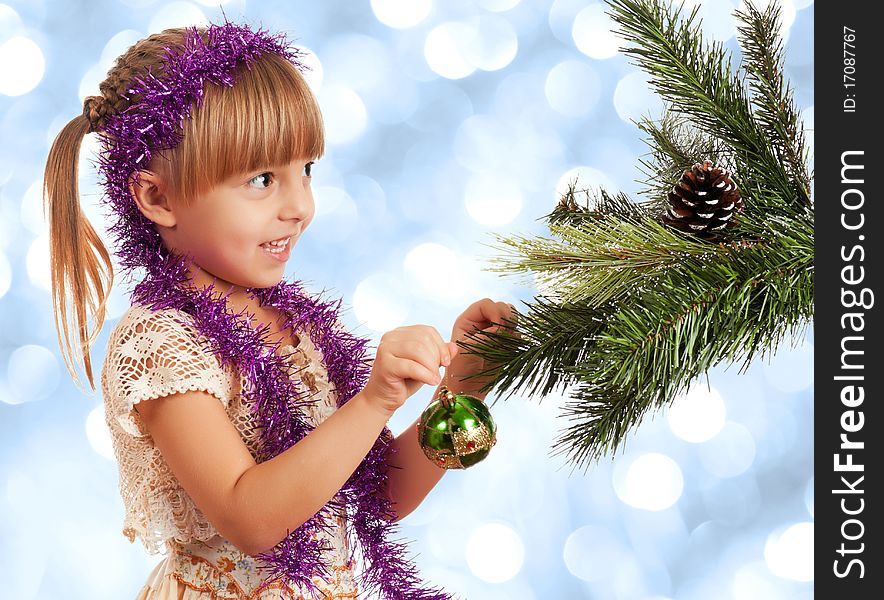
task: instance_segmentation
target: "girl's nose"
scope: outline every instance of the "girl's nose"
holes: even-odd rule
[[[309,188],[305,188],[298,183],[292,189],[287,191],[284,196],[280,210],[280,218],[284,220],[303,220],[308,218],[312,212],[312,197]]]

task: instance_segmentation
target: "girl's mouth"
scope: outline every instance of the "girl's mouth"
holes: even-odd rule
[[[272,242],[268,242],[260,245],[264,252],[276,260],[285,261],[290,257],[290,245],[291,237],[287,237]]]

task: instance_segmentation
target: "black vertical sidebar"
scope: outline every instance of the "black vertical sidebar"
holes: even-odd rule
[[[880,303],[884,302],[881,280],[884,269],[881,161],[882,100],[879,81],[884,73],[884,36],[872,15],[873,1],[824,1],[815,3],[814,110],[815,284],[814,346],[815,350],[814,450],[815,456],[814,525],[815,597],[826,599],[870,600],[884,597],[884,519],[884,481],[884,433],[881,383],[884,378],[884,359]]]

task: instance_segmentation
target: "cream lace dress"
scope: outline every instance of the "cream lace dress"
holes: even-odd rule
[[[151,555],[162,552],[166,555],[149,576],[136,600],[266,600],[271,599],[308,600],[308,595],[281,582],[264,582],[265,571],[258,570],[259,561],[240,551],[220,535],[176,480],[149,436],[133,406],[138,402],[188,390],[203,390],[218,398],[251,452],[256,457],[260,432],[254,422],[249,399],[243,396],[244,379],[229,366],[224,368],[212,354],[201,352],[200,335],[187,314],[171,308],[155,312],[134,304],[120,319],[110,336],[101,376],[106,415],[119,468],[119,486],[125,508],[124,535],[132,542],[138,537]],[[314,346],[307,333],[300,333],[297,347],[286,345],[278,350],[287,357],[293,379],[312,393],[317,402],[306,409],[308,418],[315,426],[336,410],[336,393],[329,382],[321,351]],[[333,548],[332,581],[315,580],[327,600],[357,597],[345,528],[345,516],[340,514],[332,533],[319,532]]]

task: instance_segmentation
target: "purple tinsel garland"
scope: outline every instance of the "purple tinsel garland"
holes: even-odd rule
[[[253,400],[256,419],[262,430],[260,462],[274,457],[299,441],[313,429],[293,407],[307,403],[287,374],[286,361],[246,320],[226,308],[226,294],[216,298],[212,285],[199,291],[188,285],[188,259],[168,252],[153,224],[139,212],[128,191],[129,176],[148,165],[153,152],[174,147],[181,141],[180,126],[190,115],[191,103],[202,104],[204,82],[232,86],[232,69],[242,61],[248,65],[265,53],[278,53],[302,71],[305,67],[297,59],[304,54],[288,45],[284,37],[227,22],[207,27],[208,42],[204,42],[195,27],[186,31],[183,50],[167,49],[163,75],[149,74],[135,81],[125,97],[139,99],[129,109],[107,118],[98,166],[105,180],[105,202],[111,207],[111,232],[122,268],[131,276],[136,269],[146,272],[132,293],[132,301],[155,310],[173,308],[187,313],[208,343],[206,350],[217,356],[223,365],[234,364],[246,375],[247,389],[243,392]],[[279,578],[317,594],[313,576],[329,577],[323,554],[327,549],[311,534],[329,527],[333,511],[344,509],[362,552],[366,567],[360,577],[360,588],[390,600],[443,600],[451,597],[441,589],[423,586],[413,565],[405,558],[406,544],[388,540],[397,527],[384,517],[394,512],[381,490],[386,481],[392,434],[386,426],[365,458],[335,498],[269,552],[259,556],[269,571],[268,582]],[[299,284],[282,281],[271,288],[246,290],[264,306],[275,307],[288,317],[285,326],[301,332],[308,326],[311,340],[321,351],[341,406],[362,389],[371,371],[365,356],[368,339],[354,337],[337,326],[339,303],[310,298]]]

